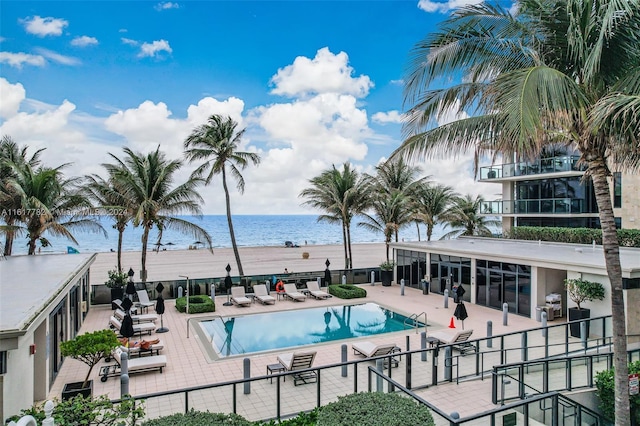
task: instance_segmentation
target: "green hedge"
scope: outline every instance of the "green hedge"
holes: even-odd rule
[[[189,296],[189,313],[193,314],[209,312],[215,312],[215,303],[211,299],[211,298],[205,295],[198,296]],[[176,298],[176,304],[175,302],[176,309],[180,312],[186,312],[186,297]]]
[[[328,287],[328,291],[330,294],[342,299],[347,299],[362,298],[367,296],[366,290],[360,287],[351,284],[339,285],[331,285]]]
[[[614,389],[615,385],[614,378],[614,370],[612,367],[611,369],[598,372],[596,375],[596,385],[598,397],[600,398],[600,407],[605,417],[612,421],[614,420],[615,404]],[[635,419],[636,423],[640,421],[640,395],[630,396],[631,416]],[[636,361],[629,364],[629,374],[640,374],[640,361]]]
[[[379,426],[399,426],[410,425],[431,426],[435,424],[429,409],[408,398],[396,394],[374,393],[359,393],[337,398],[337,402],[330,403],[319,410],[317,426],[351,426],[356,425]]]
[[[186,414],[176,414],[162,417],[144,422],[141,426],[172,426],[176,425],[185,426],[207,426],[211,425],[216,426],[220,425],[227,426],[250,426],[254,424],[243,417],[232,413],[228,414],[193,411],[193,409]]]
[[[536,240],[555,242],[585,244],[592,244],[593,241],[600,245],[602,244],[602,229],[582,228],[544,227],[535,227],[519,226],[513,228],[505,234],[505,238],[538,241]],[[640,230],[632,229],[618,229],[617,234],[620,246],[625,247],[640,247]]]

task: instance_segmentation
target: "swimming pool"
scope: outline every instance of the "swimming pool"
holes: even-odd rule
[[[224,357],[314,344],[399,331],[407,329],[404,323],[407,317],[374,303],[366,303],[354,305],[336,306],[275,312],[224,318],[224,322],[220,319],[201,321],[200,326],[204,334],[203,343],[210,342],[212,348],[204,348],[214,350],[217,357]]]

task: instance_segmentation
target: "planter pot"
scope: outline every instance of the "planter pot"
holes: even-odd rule
[[[114,300],[118,299],[122,301],[123,299],[124,292],[123,288],[112,288],[110,289],[111,297],[111,302],[115,301]],[[117,307],[112,303],[112,310],[115,310]]]
[[[84,398],[92,397],[93,380],[89,380],[86,387],[82,387],[83,382],[74,382],[65,384],[62,393],[62,400],[67,400],[72,398],[78,395],[83,395]]]
[[[590,310],[586,309],[568,308],[568,317],[569,321],[575,321],[590,318]],[[570,336],[580,338],[580,322],[570,324]],[[589,335],[589,330],[590,322],[586,322],[586,328],[587,338]]]
[[[390,286],[394,276],[393,271],[386,271],[382,270],[381,273],[381,281],[383,286]]]

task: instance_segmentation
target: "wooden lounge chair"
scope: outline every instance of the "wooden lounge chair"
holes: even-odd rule
[[[308,281],[306,284],[310,295],[316,299],[324,299],[329,298],[332,296],[330,294],[324,291],[320,290],[320,288],[317,281]]]
[[[278,362],[284,367],[286,371],[290,371],[305,370],[311,368],[317,352],[315,350],[311,352],[297,352],[282,354],[278,356]],[[299,382],[308,383],[313,383],[317,381],[317,375],[315,371],[304,371],[299,373],[293,374],[295,387]]]
[[[284,284],[285,292],[285,296],[295,301],[304,301],[306,300],[306,296],[297,290],[295,284]]]
[[[156,329],[156,325],[150,321],[145,323],[133,324],[134,333],[135,335],[150,334]],[[115,316],[110,316],[110,327],[116,330],[119,335],[122,324]]]
[[[275,304],[276,300],[273,296],[270,296],[267,292],[267,288],[265,284],[258,284],[253,286],[255,296],[254,296],[256,300],[263,304]]]
[[[148,314],[134,315],[132,314],[131,316],[134,323],[154,322],[155,323],[158,319],[158,315],[154,314]],[[125,312],[119,308],[114,311],[114,316],[121,321],[125,318]]]
[[[146,290],[137,290],[136,292],[138,296],[138,300],[137,305],[148,312],[148,308],[154,306],[155,303],[149,300],[149,297]]]
[[[386,355],[390,355],[396,352],[400,352],[400,348],[394,343],[386,344],[381,344],[377,345],[369,341],[360,341],[352,344],[352,348],[355,354],[363,355],[366,358],[373,358]],[[399,363],[398,359],[392,356],[391,361],[393,367],[397,367]],[[389,361],[385,358],[385,364]]]
[[[477,348],[468,341],[474,329],[469,330],[462,330],[452,333],[447,332],[443,330],[429,333],[429,337],[437,339],[441,345],[452,345],[453,348],[459,351],[463,354],[476,352]]]
[[[250,306],[252,302],[247,296],[246,298],[245,289],[243,286],[236,286],[231,288],[231,299],[230,299],[232,303],[238,306]]]
[[[162,373],[163,368],[166,367],[167,361],[165,355],[151,355],[153,356],[133,358],[128,360],[128,374],[132,374],[158,370]],[[102,382],[106,382],[109,377],[115,377],[121,375],[121,356],[123,352],[122,348],[119,347],[114,350],[112,354],[116,364],[101,367],[100,374]]]

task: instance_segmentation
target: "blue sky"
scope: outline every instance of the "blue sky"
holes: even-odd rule
[[[171,157],[181,157],[183,139],[212,113],[230,115],[246,130],[242,148],[260,153],[262,163],[243,172],[246,182],[245,195],[232,194],[232,211],[237,214],[279,214],[316,213],[300,205],[299,193],[313,176],[330,167],[349,161],[363,172],[370,172],[401,143],[402,79],[410,49],[442,20],[460,0],[448,2],[414,1],[190,1],[180,2],[2,1],[0,17],[0,133],[35,148],[47,147],[43,159],[49,166],[70,162],[68,174],[102,173],[100,163],[109,161],[107,153],[120,154],[123,145],[144,153],[159,146]],[[481,193],[491,199],[496,187],[474,183],[468,157],[422,163],[425,173],[463,193]],[[205,213],[224,214],[224,199],[219,180],[202,190]],[[189,165],[181,174],[184,178],[193,167]]]

